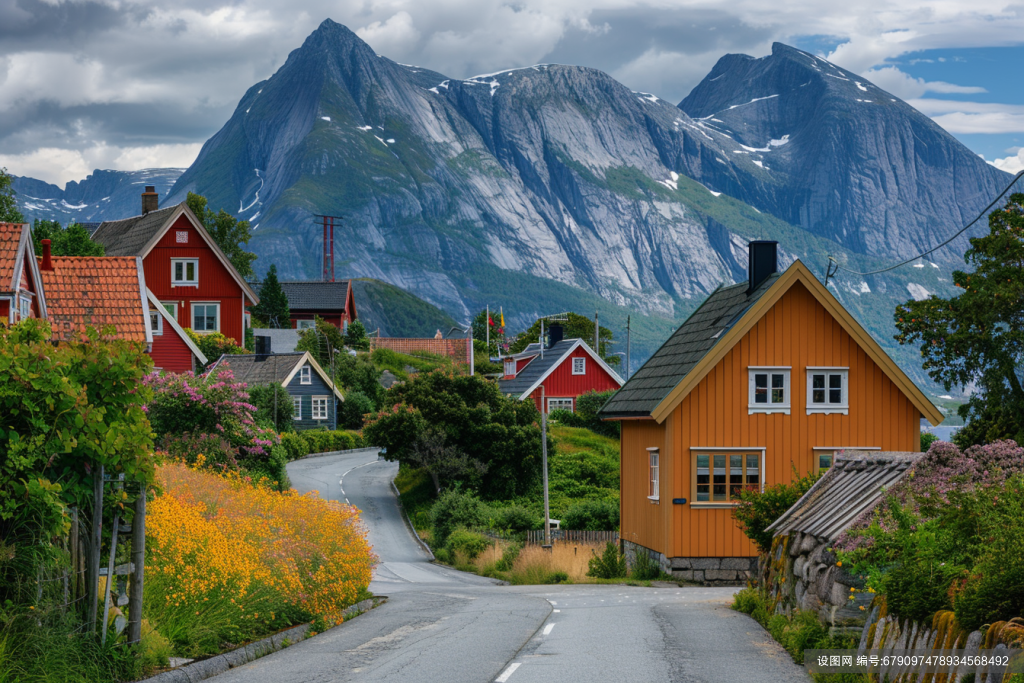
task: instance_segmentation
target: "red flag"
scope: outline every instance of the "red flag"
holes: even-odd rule
[[[494,323],[493,318],[489,317],[488,318],[488,322],[489,326],[494,326]]]

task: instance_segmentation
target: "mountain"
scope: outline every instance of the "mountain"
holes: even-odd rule
[[[115,220],[136,215],[140,213],[140,195],[145,185],[153,185],[161,195],[166,194],[185,170],[178,168],[163,168],[128,171],[96,170],[81,182],[69,181],[62,191],[58,186],[32,178],[14,176],[12,184],[19,208],[29,223],[36,219],[55,220],[65,224],[72,222],[100,222],[106,220]]]
[[[445,335],[458,324],[450,315],[429,303],[389,283],[369,278],[360,278],[352,281],[353,290],[358,318],[370,332],[378,332],[381,337],[433,337],[439,329]]]
[[[807,53],[776,43],[770,56],[759,59],[735,54],[723,56],[703,81],[678,105],[703,128],[733,139],[731,154],[747,156],[770,172],[771,186],[731,188],[734,196],[814,234],[835,241],[856,252],[890,258],[896,255],[910,256],[938,243],[972,219],[1010,180],[1010,176],[981,160],[925,115],[861,77]],[[931,258],[940,262],[959,261],[968,245],[966,235]]]

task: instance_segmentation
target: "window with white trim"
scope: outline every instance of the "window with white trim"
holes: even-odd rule
[[[149,312],[150,325],[152,336],[159,336],[163,334],[163,319],[159,311],[151,309]]]
[[[566,410],[573,412],[573,398],[547,398],[548,408],[548,413],[549,413],[555,410]]]
[[[749,395],[748,402],[748,414],[759,413],[790,413],[791,395],[790,367],[749,367],[748,386]]]
[[[314,396],[312,399],[312,419],[317,420],[324,420],[328,419],[328,397],[324,396]]]
[[[300,384],[305,385],[311,385],[311,368],[309,365],[305,365],[300,368]]]
[[[172,277],[172,286],[198,286],[198,259],[171,259]]]
[[[572,360],[572,375],[586,375],[586,357],[573,357]]]
[[[311,329],[315,329],[315,320],[296,320],[296,329],[300,330]]]
[[[727,504],[738,502],[740,493],[745,490],[761,491],[762,481],[763,451],[734,452],[717,452],[710,450],[706,452],[695,452],[692,459],[693,465],[693,484],[692,503]]]
[[[196,332],[206,332],[219,331],[220,315],[219,317],[220,304],[214,303],[207,303],[203,304],[192,304],[192,329]]]
[[[20,299],[20,319],[27,319],[31,317],[31,299],[24,297]]]
[[[301,396],[296,396],[298,397],[293,397],[293,420],[302,420],[302,401]]]
[[[514,377],[516,374],[516,361],[513,359],[509,359],[504,361],[504,372],[505,376]]]
[[[649,462],[649,486],[648,499],[655,501],[660,500],[660,451],[656,448],[648,448]]]
[[[818,413],[835,413],[848,414],[849,402],[848,379],[849,369],[842,367],[807,367],[807,414]]]

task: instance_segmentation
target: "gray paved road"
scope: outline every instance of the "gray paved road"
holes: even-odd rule
[[[803,683],[811,679],[754,621],[727,608],[733,589],[688,588],[648,589],[617,586],[501,587],[491,580],[431,564],[405,524],[390,486],[397,465],[377,460],[374,452],[366,452],[295,461],[287,467],[294,486],[301,491],[317,490],[325,497],[348,501],[361,508],[369,537],[381,560],[370,589],[389,598],[388,603],[348,623],[216,678],[216,683],[379,682],[412,681],[430,683],[530,683],[536,681],[727,683]]]

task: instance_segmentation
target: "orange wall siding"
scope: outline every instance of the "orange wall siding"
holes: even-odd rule
[[[652,420],[629,420],[621,422],[621,436],[620,489],[622,493],[620,501],[620,534],[622,539],[636,543],[664,553],[666,530],[664,515],[664,508],[671,505],[671,500],[665,500],[665,495],[657,504],[648,499],[649,458],[647,448],[652,447],[663,448],[665,427]]]
[[[765,447],[765,486],[792,480],[794,470],[801,476],[814,470],[814,447],[878,447],[883,450],[918,451],[920,412],[799,282],[772,307],[688,395],[665,422],[672,456],[671,492],[663,490],[661,504],[671,503],[673,497],[688,499],[686,505],[672,505],[667,514],[670,557],[732,557],[757,555],[756,548],[737,527],[728,508],[703,508],[692,504],[691,447]],[[646,500],[646,479],[638,483],[629,471],[646,446],[633,434],[642,422],[622,422],[622,537],[659,535],[664,527],[635,512]],[[849,415],[806,414],[806,366],[836,366],[849,368]],[[748,414],[748,366],[791,366],[791,414]],[[670,481],[662,474],[663,488]]]

